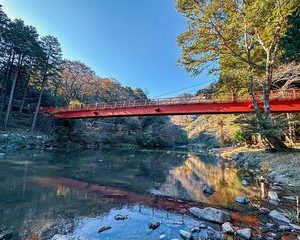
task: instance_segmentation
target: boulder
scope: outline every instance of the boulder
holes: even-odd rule
[[[250,239],[251,237],[251,229],[249,228],[244,228],[239,230],[238,231],[237,229],[236,234],[242,238],[246,239]]]
[[[269,191],[268,193],[268,197],[272,200],[279,201],[279,198],[277,192],[273,191]]]
[[[272,210],[269,214],[270,217],[275,220],[279,222],[286,223],[290,224],[292,222],[289,219],[282,214],[276,210]]]
[[[239,196],[235,198],[235,202],[236,202],[240,204],[249,204],[250,203],[250,199],[246,197],[240,196]]]
[[[221,224],[225,222],[230,221],[231,217],[230,214],[224,211],[210,207],[209,207],[202,209],[195,207],[191,207],[193,208],[189,208],[190,213],[196,217],[199,218],[207,220],[213,222],[221,223]]]
[[[181,230],[180,229],[179,233],[182,239],[187,240],[192,240],[193,238],[191,233],[187,231]]]
[[[230,222],[226,222],[222,224],[222,229],[223,233],[234,233],[234,230]]]

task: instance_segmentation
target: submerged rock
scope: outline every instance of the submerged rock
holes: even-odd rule
[[[195,207],[191,207],[193,208],[189,208],[189,210],[191,213],[193,215],[199,218],[214,222],[220,223],[224,223],[225,222],[230,221],[231,217],[230,214],[224,211],[210,207],[209,207],[202,209]]]
[[[118,215],[114,216],[114,219],[117,220],[123,220],[128,219],[128,216],[126,215],[116,214]]]
[[[185,240],[192,240],[193,238],[192,234],[190,232],[182,230],[180,230],[179,233],[182,239],[183,238]]]
[[[268,197],[272,200],[279,201],[279,198],[277,192],[273,191],[269,191],[268,193]]]
[[[196,233],[200,231],[200,227],[193,227],[189,230],[193,233]]]
[[[105,225],[101,226],[98,230],[98,233],[100,233],[108,230],[112,228],[110,227],[112,226]]]
[[[237,230],[236,233],[237,235],[245,239],[250,239],[251,237],[251,229],[249,228],[242,228],[244,229]]]
[[[5,158],[6,156],[6,154],[4,153],[0,153],[0,158]]]
[[[235,202],[236,202],[240,204],[249,204],[250,203],[250,199],[246,197],[240,196],[239,196],[235,198]]]
[[[269,215],[271,218],[279,222],[287,223],[291,223],[291,221],[286,217],[282,214],[276,210],[274,210],[270,212]]]
[[[159,227],[161,223],[159,222],[152,222],[154,223],[149,223],[148,225],[149,229],[155,230],[156,229]]]
[[[234,230],[230,222],[226,222],[222,224],[222,229],[223,233],[234,233]]]
[[[296,197],[294,196],[284,196],[282,197],[284,200],[291,201],[296,201]]]
[[[212,195],[215,191],[215,189],[211,186],[207,185],[202,189],[204,190],[202,190],[204,194],[208,195]]]
[[[290,223],[289,225],[294,229],[298,231],[300,231],[300,226],[295,224]]]
[[[166,234],[161,234],[159,237],[159,239],[163,239],[167,237]]]

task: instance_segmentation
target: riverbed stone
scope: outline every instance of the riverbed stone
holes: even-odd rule
[[[156,229],[159,227],[161,223],[159,222],[152,222],[154,223],[149,223],[148,225],[149,229],[155,230]]]
[[[236,202],[240,204],[249,204],[250,203],[250,199],[246,197],[241,196],[237,196],[235,199],[235,203]]]
[[[294,196],[284,196],[282,197],[284,200],[291,201],[296,201],[296,197]]]
[[[281,213],[276,210],[272,210],[269,214],[270,217],[275,220],[279,222],[286,223],[290,224],[291,222],[290,220]]]
[[[250,239],[251,237],[251,229],[249,228],[242,228],[244,229],[240,229],[236,231],[236,234],[244,239]]]
[[[274,200],[270,199],[272,200],[269,200],[269,203],[276,206],[280,203],[278,201]]]
[[[159,239],[164,239],[168,236],[165,234],[161,234],[159,237]]]
[[[0,159],[3,158],[7,157],[6,156],[6,154],[4,153],[0,153]]]
[[[202,190],[204,194],[211,195],[215,192],[215,189],[211,186],[207,185],[202,189],[204,190]]]
[[[277,192],[273,191],[268,191],[268,197],[272,200],[279,201],[279,198]]]
[[[242,183],[243,186],[248,186],[249,184],[248,180],[244,179],[243,179],[241,183]]]
[[[50,239],[53,240],[94,240],[94,238],[79,237],[66,235],[57,234],[55,235]]]
[[[200,228],[198,227],[193,227],[189,230],[193,233],[196,233],[200,231]]]
[[[222,224],[222,229],[223,233],[234,233],[234,230],[230,222],[226,222]]]
[[[98,233],[100,233],[108,230],[111,229],[111,226],[105,225],[101,226],[100,226],[98,230]]]
[[[284,231],[282,232],[286,231],[290,231],[294,228],[292,226],[288,225],[280,225],[278,228],[279,231]]]
[[[300,226],[295,224],[290,223],[289,225],[295,230],[300,231]]]
[[[282,191],[283,189],[281,186],[275,185],[270,188],[273,190],[278,191]]]
[[[193,238],[192,234],[190,232],[182,230],[180,230],[179,233],[182,239],[187,240],[192,240]]]
[[[114,216],[114,219],[117,220],[123,220],[128,219],[128,216],[127,215],[117,214],[118,215]]]
[[[189,208],[190,213],[195,216],[199,218],[207,220],[212,222],[223,223],[229,221],[230,221],[231,217],[230,214],[222,210],[217,209],[210,207],[209,207],[202,209],[195,207],[191,207],[193,208]]]

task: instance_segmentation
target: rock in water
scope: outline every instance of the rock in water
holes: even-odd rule
[[[115,220],[123,220],[128,219],[128,216],[126,215],[116,214],[118,215],[114,216]]]
[[[0,153],[0,158],[5,158],[6,156],[6,154],[4,153]]]
[[[166,234],[161,234],[159,237],[159,239],[163,239],[166,238]]]
[[[189,208],[189,210],[191,213],[193,215],[199,218],[214,222],[220,223],[224,223],[225,222],[230,221],[231,217],[230,214],[224,211],[210,207],[209,207],[202,209],[195,207],[191,207],[193,208]]]
[[[105,225],[101,226],[98,230],[98,233],[100,233],[108,230],[112,228],[110,227],[112,226]]]
[[[286,225],[280,225],[278,228],[278,230],[283,232],[288,231],[290,231],[294,228],[292,226]]]
[[[243,229],[237,230],[236,233],[237,235],[245,239],[250,239],[251,237],[251,229],[249,228],[245,228]]]
[[[153,223],[149,223],[148,225],[149,229],[155,230],[156,229],[160,226],[161,223],[159,222],[155,222]]]
[[[230,222],[226,222],[222,224],[222,229],[223,233],[234,233],[234,230]]]
[[[270,212],[269,215],[272,218],[277,221],[285,223],[289,223],[288,224],[292,222],[286,217],[282,214],[276,210],[274,210]]]
[[[250,203],[250,199],[245,197],[239,196],[235,198],[235,202],[239,203],[240,204],[249,204]]]
[[[204,194],[208,195],[212,195],[215,191],[213,187],[208,185],[207,185],[202,189],[204,190],[202,190]]]
[[[271,191],[268,192],[268,197],[272,200],[279,201],[279,198],[277,192]]]
[[[192,240],[193,238],[191,233],[187,231],[181,230],[179,232],[181,237],[185,240]]]
[[[64,235],[57,234],[55,235],[50,239],[53,240],[95,240],[91,238],[79,237]]]

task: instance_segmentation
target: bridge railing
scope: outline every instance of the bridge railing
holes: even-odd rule
[[[79,104],[71,106],[61,107],[57,107],[41,108],[40,111],[43,112],[64,112],[75,111],[94,110],[117,109],[122,108],[141,107],[145,107],[150,106],[157,107],[165,105],[190,104],[209,103],[235,102],[251,101],[249,95],[239,95],[229,94],[221,98],[207,94],[200,95],[189,97],[177,97],[169,98],[151,99],[139,100],[125,101],[109,102],[85,104]],[[270,91],[270,100],[285,100],[300,99],[300,90],[296,89],[289,89],[287,90],[274,90]],[[263,92],[256,91],[254,94],[256,101],[262,101],[263,97]]]

